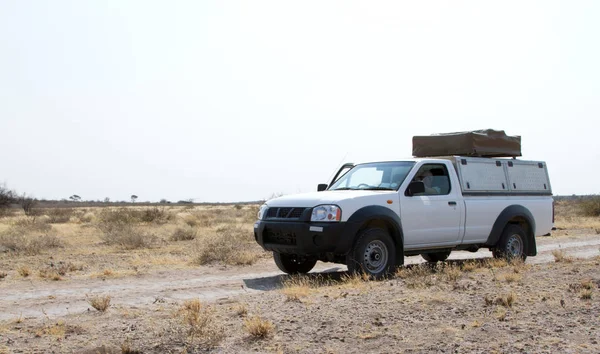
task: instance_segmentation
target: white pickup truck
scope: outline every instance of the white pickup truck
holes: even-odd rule
[[[418,255],[431,262],[444,261],[452,251],[476,251],[482,247],[492,250],[494,257],[519,258],[536,255],[536,236],[548,234],[553,227],[554,217],[552,192],[545,162],[501,158],[453,157],[420,158],[397,161],[343,165],[328,185],[318,185],[318,192],[285,196],[270,200],[261,206],[254,228],[255,240],[266,250],[273,252],[275,262],[282,271],[288,274],[309,272],[318,260],[346,264],[351,272],[363,272],[374,277],[384,276],[404,263],[404,257]]]

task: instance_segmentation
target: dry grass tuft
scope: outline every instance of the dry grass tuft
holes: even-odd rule
[[[496,305],[500,305],[506,307],[512,307],[516,301],[517,298],[515,293],[513,292],[503,295],[499,296],[494,299],[489,298],[487,295],[484,298],[485,303],[487,306]]]
[[[24,277],[24,278],[29,276],[30,274],[31,276],[31,271],[29,267],[24,265],[22,266],[20,266],[17,270],[20,276]]]
[[[506,309],[506,308],[501,307],[497,307],[495,314],[495,317],[500,321],[506,321],[506,318],[508,313]]]
[[[520,282],[522,279],[523,278],[519,275],[515,273],[505,273],[507,274],[503,274],[498,277],[498,280],[504,281],[508,283]]]
[[[193,240],[195,239],[197,235],[197,231],[192,227],[188,227],[184,228],[180,227],[175,230],[175,231],[170,238],[170,240],[175,241],[186,241]]]
[[[574,260],[575,259],[571,256],[566,255],[566,253],[562,250],[554,250],[553,249],[552,254],[554,257],[555,262],[560,263],[558,262],[567,263],[572,263]]]
[[[107,295],[105,296],[94,296],[89,299],[88,298],[88,303],[95,309],[100,312],[105,312],[110,306],[111,300],[111,296]]]
[[[259,316],[254,316],[244,321],[244,328],[249,334],[255,338],[266,338],[272,334],[274,330],[274,326],[272,322],[264,319]]]
[[[0,280],[1,280],[7,277],[9,275],[5,272],[0,272]]]
[[[586,300],[590,300],[592,297],[592,289],[582,289],[579,294],[581,299]]]
[[[186,327],[188,336],[190,337],[190,341],[192,344],[196,340],[202,345],[207,348],[212,348],[216,346],[224,339],[225,335],[224,328],[217,323],[216,317],[213,309],[209,307],[204,306],[199,299],[185,301],[179,312],[182,321]]]
[[[466,272],[471,272],[477,269],[481,268],[481,263],[476,262],[471,260],[472,261],[467,261],[462,264],[462,270]]]
[[[195,249],[196,256],[195,261],[199,265],[214,263],[222,263],[232,265],[250,265],[255,263],[261,256],[260,250],[256,245],[252,232],[245,230],[238,226],[232,225],[227,226],[217,229],[216,234],[204,238],[197,241]]]
[[[500,268],[507,267],[509,264],[507,260],[503,258],[490,258],[492,259],[488,259],[484,262],[488,269],[489,268]]]
[[[240,303],[234,309],[235,314],[240,317],[243,317],[247,316],[248,312],[248,309],[246,304]]]

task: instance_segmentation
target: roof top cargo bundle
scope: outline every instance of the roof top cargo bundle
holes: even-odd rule
[[[477,157],[516,157],[521,156],[521,136],[509,136],[503,131],[489,129],[464,132],[437,134],[426,136],[413,136],[413,156],[418,157],[450,156],[455,155]]]

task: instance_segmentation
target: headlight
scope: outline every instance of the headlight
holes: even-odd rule
[[[266,211],[268,208],[269,207],[265,204],[263,204],[259,209],[257,216],[258,220],[262,220]]]
[[[322,205],[314,208],[312,212],[311,221],[331,222],[340,221],[341,219],[341,210],[338,206],[332,205]]]

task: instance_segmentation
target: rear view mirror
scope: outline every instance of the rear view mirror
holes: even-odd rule
[[[326,190],[328,186],[327,184],[318,184],[317,190],[318,192]]]
[[[416,194],[424,193],[425,191],[425,187],[423,182],[421,181],[414,181],[409,184],[409,185],[406,191],[405,195],[411,197],[409,196],[413,196]]]

